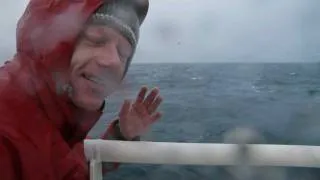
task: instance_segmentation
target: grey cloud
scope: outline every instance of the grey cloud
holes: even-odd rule
[[[241,62],[310,62],[319,61],[320,55],[319,51],[320,45],[320,25],[319,21],[320,15],[318,8],[320,4],[318,0],[209,0],[150,0],[150,11],[141,29],[141,37],[139,47],[133,62],[230,62],[234,61]],[[16,23],[23,11],[27,1],[21,1],[4,0],[0,13],[0,22],[2,26],[0,39],[1,41],[0,49],[1,57],[8,58],[15,52],[15,33]]]
[[[257,0],[197,0],[199,1],[185,0],[176,1],[170,0],[162,0],[161,2],[157,1],[151,2],[151,11],[144,27],[139,50],[136,57],[136,62],[186,62],[230,62],[234,61],[241,62],[310,62],[319,60],[320,55],[317,51],[320,47],[320,39],[319,34],[320,26],[318,21],[320,14],[316,7],[319,7],[319,1],[313,0],[304,1],[302,0],[267,0],[263,1]]]

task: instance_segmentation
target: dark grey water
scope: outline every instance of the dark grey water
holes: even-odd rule
[[[136,64],[131,67],[124,90],[110,98],[107,113],[92,131],[92,135],[98,135],[116,114],[124,97],[134,97],[141,85],[155,86],[159,87],[164,100],[161,110],[164,114],[163,118],[156,124],[152,128],[143,138],[152,141],[181,142],[206,142],[219,143],[224,142],[222,138],[224,133],[236,127],[242,126],[254,128],[264,136],[266,143],[279,144],[320,145],[320,64],[313,64]],[[109,174],[105,179],[129,180],[136,179],[143,180],[147,179],[154,180],[160,179],[173,180],[216,179],[237,179],[222,167],[150,165],[122,165],[118,171]],[[280,178],[289,180],[302,179],[309,180],[320,179],[320,170],[303,168],[275,168],[278,171],[287,173],[285,178]],[[263,179],[262,176],[255,179]]]

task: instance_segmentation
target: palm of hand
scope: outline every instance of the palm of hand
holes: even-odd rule
[[[125,138],[130,139],[139,136],[146,131],[149,127],[151,125],[162,117],[160,112],[156,112],[158,108],[162,101],[162,99],[159,95],[159,90],[156,88],[152,89],[148,96],[146,96],[147,91],[147,87],[142,87],[136,98],[135,102],[132,103],[130,100],[125,100],[125,101],[120,111],[119,116],[120,128],[121,132]]]

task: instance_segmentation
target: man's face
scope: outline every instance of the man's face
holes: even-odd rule
[[[100,108],[104,99],[114,91],[121,82],[125,70],[126,64],[133,50],[127,39],[114,29],[103,26],[89,26],[82,35],[75,49],[71,62],[71,84],[73,88],[72,99],[74,103],[78,106],[88,110],[96,110]]]

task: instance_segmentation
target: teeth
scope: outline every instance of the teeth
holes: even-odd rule
[[[93,76],[89,76],[85,74],[84,77],[89,80],[99,84],[103,84],[103,80],[97,77]]]
[[[102,84],[103,82],[101,79],[92,77],[92,78],[89,79],[97,83]]]

